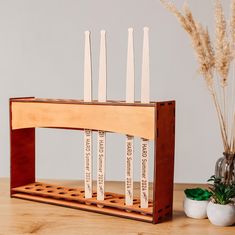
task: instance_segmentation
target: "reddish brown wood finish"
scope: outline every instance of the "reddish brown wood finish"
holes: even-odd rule
[[[156,106],[156,121],[155,138],[154,163],[153,202],[153,223],[157,223],[172,217],[173,199],[173,193],[174,171],[174,155],[175,133],[175,102],[159,102]]]
[[[11,166],[10,172],[11,178],[11,196],[12,194],[12,188],[35,182],[35,128],[22,129],[16,130],[12,130],[11,122],[12,118],[12,114],[11,109],[12,99],[10,99],[10,144]]]
[[[165,102],[152,102],[148,105],[137,103],[133,104],[139,106],[150,106],[155,107],[155,121],[154,160],[154,171],[153,194],[153,214],[152,223],[156,224],[172,217],[173,199],[174,166],[175,122],[175,101],[167,101]],[[14,188],[30,184],[35,182],[35,128],[31,128],[14,130],[10,127],[11,137],[11,193],[13,193],[13,188]],[[10,100],[10,126],[11,124],[11,102],[21,101],[25,102],[66,103],[83,103],[82,101],[76,100],[65,100],[43,99],[35,99],[30,97],[28,98],[15,98]],[[106,103],[91,102],[90,105],[123,105],[122,102],[112,102],[110,101]],[[140,220],[143,220],[134,215],[130,216],[124,216],[120,214],[118,216]],[[59,201],[54,204],[63,205],[63,201]],[[25,195],[31,200],[35,200],[32,198],[30,199],[30,195]],[[61,128],[64,129],[72,129],[76,130],[76,128]],[[103,212],[112,215],[112,212]],[[132,105],[132,104],[123,104],[125,105]],[[41,201],[38,198],[37,201]]]

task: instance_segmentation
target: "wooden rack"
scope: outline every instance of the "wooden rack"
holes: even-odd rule
[[[151,102],[148,104],[144,104],[137,102],[130,104],[124,102],[110,101],[104,103],[98,102],[85,102],[78,100],[50,99],[42,99],[31,97],[26,98],[14,98],[10,99],[10,125],[11,147],[11,197],[25,199],[101,213],[155,223],[161,222],[172,217],[173,186],[174,166],[175,113],[175,101],[157,102]],[[90,129],[94,131],[100,130],[139,137],[154,141],[154,167],[153,190],[153,200],[150,200],[148,208],[140,208],[140,202],[139,198],[134,198],[134,205],[130,206],[125,205],[125,195],[109,192],[105,192],[105,198],[103,201],[97,200],[95,191],[93,191],[93,197],[88,199],[84,198],[84,188],[65,187],[58,185],[53,185],[41,182],[36,182],[35,175],[35,128],[56,128],[82,130],[86,129]]]

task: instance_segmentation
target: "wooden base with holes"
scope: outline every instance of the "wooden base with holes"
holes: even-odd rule
[[[140,203],[139,199],[135,198],[133,206],[125,206],[124,199],[125,195],[115,193],[107,192],[105,194],[105,201],[98,201],[96,198],[97,194],[93,191],[93,197],[87,200],[84,196],[84,190],[81,188],[74,188],[48,184],[39,182],[34,183],[19,187],[13,189],[14,192],[13,197],[38,201],[48,203],[67,206],[81,209],[103,213],[111,212],[116,215],[131,218],[135,218],[144,221],[152,221],[152,201],[149,201],[149,207],[145,209],[140,208]]]
[[[16,98],[10,99],[10,123],[11,145],[11,196],[13,197],[58,205],[96,212],[144,221],[148,222],[157,223],[171,218],[172,214],[173,188],[174,162],[174,141],[175,119],[175,101],[159,102],[152,102],[148,104],[142,104],[138,102],[131,104],[120,102],[109,101],[104,103],[94,102],[85,102],[77,100],[45,99],[30,98]],[[153,200],[149,201],[148,208],[140,208],[140,202],[139,198],[134,197],[134,204],[130,206],[125,205],[125,195],[109,192],[105,192],[105,198],[103,201],[97,200],[95,191],[93,191],[93,197],[89,199],[84,199],[84,190],[81,188],[70,188],[63,186],[59,186],[35,181],[35,128],[56,128],[81,130],[88,129],[95,131],[100,130],[134,136],[154,141],[154,171],[153,194]]]

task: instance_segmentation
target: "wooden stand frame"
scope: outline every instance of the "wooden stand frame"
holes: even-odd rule
[[[14,98],[10,99],[10,126],[11,148],[11,197],[20,198],[75,208],[144,221],[155,223],[161,222],[172,217],[173,188],[174,166],[175,113],[175,101],[159,102],[152,102],[148,104],[142,104],[138,102],[130,104],[124,102],[110,101],[104,103],[96,102],[85,102],[78,100],[46,99],[40,99],[32,97],[26,98]],[[99,130],[120,133],[143,138],[154,140],[154,170],[153,193],[153,200],[149,202],[149,207],[145,209],[140,208],[139,198],[134,198],[134,206],[125,206],[125,195],[108,192],[105,192],[105,201],[97,201],[95,192],[93,192],[93,197],[89,199],[84,199],[84,192],[82,188],[67,188],[63,186],[52,185],[44,183],[35,182],[35,128],[52,128],[75,129],[81,130],[90,129],[94,131]]]

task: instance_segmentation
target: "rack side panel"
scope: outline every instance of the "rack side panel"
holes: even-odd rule
[[[174,158],[175,136],[175,101],[169,102],[161,102],[157,103],[155,117],[156,121],[155,132],[155,145],[154,156],[155,160],[154,165],[154,171],[153,200],[154,204],[153,211],[153,223],[157,223],[172,217],[173,205],[173,194],[174,172]]]
[[[28,128],[24,129],[12,130],[12,103],[10,99],[10,165],[11,163],[10,171],[11,183],[10,181],[11,193],[12,195],[12,188],[18,187],[27,184],[35,182],[35,128]]]

